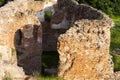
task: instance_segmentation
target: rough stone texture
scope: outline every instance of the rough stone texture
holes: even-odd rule
[[[93,8],[83,4],[79,5],[75,2],[72,1],[74,0],[58,0],[58,5],[53,5],[55,4],[53,0],[46,0],[45,2],[30,0],[15,0],[14,2],[10,2],[6,5],[1,8],[0,9],[0,62],[1,60],[0,67],[0,78],[2,79],[3,77],[10,76],[14,78],[14,80],[20,78],[20,80],[21,80],[25,77],[24,71],[26,74],[31,74],[34,72],[41,72],[41,53],[42,49],[45,51],[56,51],[57,45],[57,41],[58,41],[58,51],[60,55],[60,57],[59,76],[66,80],[83,80],[87,79],[90,80],[115,79],[119,79],[119,72],[115,73],[113,73],[113,63],[109,54],[110,36],[110,27],[114,25],[112,21],[109,17],[102,13],[94,9]],[[44,16],[46,11],[51,11],[52,13],[51,20],[49,23],[45,21],[45,16]],[[17,64],[22,67],[23,67],[23,69],[17,66]],[[31,77],[27,80],[32,79]],[[41,21],[41,24],[38,22]],[[59,42],[57,39],[58,39],[59,36]],[[17,51],[17,55],[16,57],[16,53]],[[61,34],[64,33],[66,34]],[[43,43],[42,42],[43,39]],[[43,44],[43,48],[42,47]]]
[[[22,68],[19,67],[15,64],[4,63],[6,62],[2,63],[4,62],[0,62],[0,80],[2,80],[8,77],[12,78],[14,80],[24,80],[26,76],[25,75]]]
[[[73,11],[70,15],[70,11],[68,11],[72,9],[70,6],[69,9],[66,9],[61,10],[59,9],[59,5],[54,5],[52,6],[51,6],[47,8],[46,8],[39,12],[40,13],[46,14],[43,12],[47,11],[51,11],[52,12],[51,21],[49,22],[43,21],[44,19],[43,17],[39,17],[40,20],[42,20],[43,36],[43,51],[57,51],[57,43],[59,35],[65,33],[66,31],[70,26],[74,20],[73,18],[72,20],[70,16],[72,15],[74,16],[73,12],[75,11]],[[71,5],[73,5],[72,3]]]
[[[23,76],[24,77],[23,75],[25,75],[24,73],[30,74],[36,71],[40,72],[41,70],[41,60],[42,42],[42,28],[41,28],[39,20],[36,15],[38,11],[44,8],[44,6],[45,2],[30,0],[16,0],[10,2],[4,6],[0,8],[0,61],[2,61],[0,68],[0,74],[4,74],[5,75],[0,75],[0,78],[5,77],[3,76],[8,74],[4,72],[8,71],[10,74],[10,76],[19,75],[21,76],[14,76],[19,78]],[[24,71],[25,72],[22,72],[23,70],[17,66],[17,64],[23,67]],[[14,68],[14,74],[12,71]],[[17,57],[16,54],[16,50],[17,52]],[[9,69],[9,70],[7,69],[8,67]],[[20,71],[20,73],[17,72]]]
[[[58,49],[60,61],[59,72],[59,76],[66,80],[87,80],[85,79],[92,80],[101,80],[109,77],[114,74],[113,69],[113,64],[111,58],[109,54],[110,38],[110,29],[113,25],[113,21],[106,15],[86,5],[78,5],[74,8],[78,10],[73,14],[76,16],[70,16],[68,17],[75,18],[72,27],[68,30],[67,30],[65,34],[61,34],[58,40]],[[67,6],[66,9],[68,9]],[[77,13],[80,12],[82,13]],[[86,11],[87,9],[87,13]]]
[[[96,10],[91,9],[91,7],[84,5],[81,6],[77,5],[75,4],[77,3],[72,3],[71,0],[67,2],[67,4],[61,7],[64,7],[59,9],[59,4],[66,4],[65,3],[65,1],[62,1],[59,3],[59,0],[58,1],[58,6],[54,5],[54,7],[52,7],[44,8],[46,9],[41,11],[38,13],[43,13],[45,11],[50,11],[55,14],[52,14],[51,20],[52,21],[48,22],[43,21],[42,23],[43,33],[43,51],[56,51],[57,49],[57,43],[59,35],[65,33],[66,31],[67,30],[72,26],[75,20],[85,19],[89,19],[92,20],[97,18],[98,19],[102,18],[102,16],[100,13],[95,11]],[[39,17],[40,20],[44,19],[43,17]],[[100,15],[101,17],[99,17]]]
[[[112,70],[109,66],[112,64],[108,64],[108,59],[110,55],[109,54],[109,42],[110,42],[109,38],[110,38],[108,34],[109,34],[109,27],[106,29],[100,29],[104,27],[98,27],[98,28],[93,25],[88,26],[88,25],[83,26],[81,23],[77,23],[79,27],[75,26],[75,25],[66,32],[66,34],[61,35],[59,38],[58,51],[60,55],[60,71],[59,76],[61,76],[65,78],[63,79],[70,80],[77,80],[82,79],[80,80],[89,79],[103,79],[106,75],[114,73],[113,72],[113,67],[112,65]],[[106,32],[103,35],[102,31]],[[94,28],[91,28],[92,26]],[[90,34],[89,31],[89,30],[90,30]],[[80,22],[79,20],[78,22]],[[83,29],[84,27],[84,31]],[[89,28],[91,29],[87,29]],[[104,49],[103,47],[104,45]]]
[[[18,65],[21,67],[23,67],[25,73],[28,74],[33,74],[31,73],[38,71],[36,72],[41,72],[41,62],[42,44],[42,28],[39,20],[40,20],[39,18],[41,15],[37,13],[41,10],[49,10],[50,5],[51,6],[55,4],[56,2],[53,0],[47,0],[43,2],[42,1],[26,0],[16,0],[9,2],[4,6],[0,8],[0,61],[3,61],[2,65],[5,62],[9,63],[7,64],[12,66],[10,67],[16,68],[11,65],[14,64],[17,66]],[[53,8],[50,8],[51,11]],[[44,14],[42,14],[42,15],[43,18]],[[57,41],[56,44],[57,46]],[[13,73],[16,74],[18,73]],[[22,72],[22,69],[21,70]]]

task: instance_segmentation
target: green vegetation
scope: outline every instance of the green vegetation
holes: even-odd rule
[[[116,15],[120,16],[120,0],[111,0],[113,3],[113,14]]]
[[[12,54],[12,55],[16,54],[16,50],[13,48],[11,48]]]
[[[94,7],[106,13],[112,18],[115,23],[115,26],[111,28],[111,40],[110,49],[110,53],[113,57],[114,67],[114,71],[120,71],[120,55],[116,54],[116,53],[115,49],[118,48],[120,48],[120,6],[119,8],[120,4],[120,0],[75,0],[78,1],[80,3],[85,3]],[[58,63],[52,63],[52,61],[55,62],[53,61],[57,59],[55,59],[50,62],[49,61],[45,60],[45,58],[43,60],[43,63],[45,67],[50,66],[50,63],[57,65],[56,64]],[[41,78],[45,78],[45,77],[41,76]],[[43,57],[45,57],[45,55],[44,53]],[[44,80],[48,79],[46,78],[46,79],[42,79]],[[49,57],[51,55],[50,53]],[[59,79],[54,79],[57,80]],[[48,80],[50,80],[49,78]]]
[[[120,71],[120,55],[114,53],[116,52],[113,51],[110,53],[113,57],[114,67],[114,71]]]
[[[104,12],[110,16],[114,21],[115,22],[115,26],[111,28],[111,39],[110,50],[110,54],[113,56],[114,68],[115,71],[120,71],[120,55],[116,54],[116,53],[115,49],[118,48],[120,48],[120,6],[119,8],[120,4],[120,0],[75,0],[79,2],[79,3],[83,3],[93,6],[93,7],[98,9]],[[58,67],[59,56],[57,52],[43,52],[42,59],[42,64],[44,68],[45,68],[56,67],[54,68]],[[45,75],[41,75],[37,73],[34,74],[34,75],[37,79],[38,80],[62,80],[56,76]],[[46,22],[50,22],[51,21],[51,17],[52,13],[50,11],[46,11],[45,14],[45,20]],[[0,0],[0,7],[4,5],[6,2],[6,0]],[[5,77],[4,80],[12,80],[12,78],[10,77]],[[37,1],[46,1],[44,0],[34,0]],[[19,16],[17,13],[14,15]],[[21,55],[21,53],[18,53],[18,55]],[[101,19],[101,17],[97,18],[100,19]],[[14,52],[13,48],[12,51],[13,52]]]
[[[119,8],[120,4],[120,0],[75,0],[80,3],[84,3],[89,5],[95,8],[97,8],[97,9],[102,11],[109,15],[113,20],[115,22],[115,26],[111,28],[111,40],[110,49],[110,53],[113,57],[114,66],[114,70],[117,71],[119,70],[120,72],[120,55],[116,54],[116,49],[119,48],[120,50],[120,6]]]
[[[80,3],[84,3],[92,6],[93,7],[98,9],[110,15],[110,16],[115,15],[120,15],[120,6],[119,8],[120,4],[120,0],[75,0]]]
[[[0,0],[0,7],[4,5],[4,3],[5,5],[7,1],[5,0]]]
[[[44,17],[45,15],[45,20],[46,22],[50,22],[51,21],[52,13],[51,11],[46,11]]]
[[[61,80],[63,79],[59,79],[59,78],[54,76],[50,77],[49,76],[45,77],[41,76],[36,77],[37,80]]]
[[[110,49],[110,53],[113,57],[114,67],[114,71],[120,71],[120,55],[116,54],[117,53],[116,50],[118,48],[120,48],[120,17],[119,16],[115,17],[115,16],[111,18],[114,20],[115,24],[115,26],[111,28],[111,40]]]
[[[5,77],[4,76],[3,80],[14,80],[9,76]]]
[[[43,76],[38,73],[35,73],[34,76],[37,80],[62,80],[62,79],[56,76]]]
[[[114,23],[115,21],[115,26],[111,28],[111,46],[110,46],[112,50],[117,49],[115,48],[120,48],[120,17],[113,17]]]

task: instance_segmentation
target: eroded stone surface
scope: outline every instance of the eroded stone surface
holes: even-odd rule
[[[110,29],[112,25],[113,27],[113,21],[106,15],[100,12],[99,12],[92,8],[84,5],[77,5],[78,12],[80,12],[82,9],[82,13],[80,14],[74,13],[74,15],[78,15],[78,17],[70,16],[75,18],[73,26],[69,29],[67,30],[65,34],[61,34],[59,38],[58,39],[58,49],[60,61],[59,72],[59,76],[66,80],[83,80],[87,79],[92,80],[99,80],[104,79],[113,75],[113,64],[111,58],[109,54],[110,38]],[[83,10],[85,9],[89,9],[90,13],[89,11],[87,16],[87,12]],[[102,17],[101,19],[97,19],[100,17]],[[95,16],[98,15],[100,16]]]
[[[38,17],[36,16],[37,12],[38,11],[44,8],[44,6],[42,6],[46,3],[40,1],[28,0],[16,0],[10,2],[4,6],[0,8],[0,61],[4,62],[0,64],[1,65],[6,65],[4,66],[0,66],[1,70],[3,69],[3,72],[0,71],[0,73],[7,75],[5,72],[7,71],[9,72],[11,77],[15,75],[20,75],[21,75],[20,78],[21,77],[26,74],[23,73],[25,72],[31,74],[35,71],[41,72],[41,55],[42,47],[41,49],[42,43],[42,30]],[[18,67],[17,64],[18,64],[23,67],[23,69]],[[0,75],[0,78],[5,77],[2,75]],[[14,73],[14,75],[12,71],[13,69],[15,70]],[[16,50],[17,52],[17,57],[16,54]],[[37,67],[34,66],[38,65],[37,66]],[[21,71],[20,72],[20,73],[17,72]],[[17,76],[15,76],[16,78],[17,78]],[[8,70],[7,68],[8,66]],[[24,68],[24,72],[23,70]]]
[[[14,80],[24,80],[26,76],[25,75],[22,68],[21,68],[14,64],[4,63],[6,62],[2,63],[4,62],[0,62],[0,80],[2,80],[8,77],[8,78],[12,78]]]
[[[57,50],[57,39],[59,40],[58,43],[58,51],[60,55],[60,59],[59,76],[66,80],[82,80],[86,79],[93,80],[99,79],[97,80],[104,79],[111,79],[115,78],[116,75],[119,75],[119,73],[114,73],[113,75],[113,64],[111,58],[109,54],[110,36],[110,27],[114,25],[112,21],[109,17],[93,8],[89,6],[83,4],[79,5],[71,0],[67,1],[68,0],[58,0],[58,6],[53,3],[49,2],[52,0],[48,0],[44,2],[37,1],[31,0],[15,0],[14,2],[10,2],[6,5],[0,9],[0,61],[2,61],[0,68],[0,78],[11,75],[13,77],[17,77],[17,78],[21,77],[24,78],[24,74],[23,70],[24,69],[25,73],[27,74],[31,74],[36,71],[41,72],[41,53],[42,49],[46,51]],[[51,21],[49,23],[45,22],[45,18],[44,15],[46,11],[51,11],[52,13]],[[42,46],[42,32],[43,34],[43,49]],[[18,68],[17,63],[18,61],[18,65],[23,67],[23,68],[23,69],[19,67]],[[16,58],[16,50],[18,54],[17,59]],[[65,34],[60,35],[60,34],[66,32]],[[16,71],[12,72],[13,68]],[[41,21],[42,25],[38,22]],[[18,73],[19,71],[20,69],[20,73]]]
[[[110,33],[109,32],[109,29],[105,29],[104,31],[106,32],[103,34],[98,32],[100,31],[98,28],[102,28],[104,27],[99,27],[95,29],[94,29],[93,25],[87,26],[88,25],[82,26],[81,25],[83,24],[76,23],[80,26],[79,27],[75,26],[75,25],[71,28],[64,34],[59,37],[58,50],[58,51],[60,55],[60,71],[59,76],[61,76],[65,78],[63,79],[70,80],[89,79],[103,79],[105,76],[113,73],[113,68],[113,64],[109,63],[108,65],[108,59],[110,55],[109,54],[109,48],[110,36],[106,34]],[[91,28],[87,30],[88,27],[93,27],[93,28]],[[87,32],[83,31],[83,27],[85,31],[86,29],[87,31]],[[89,33],[87,33],[90,29],[91,32]],[[97,32],[93,32],[96,30]],[[111,67],[108,66],[112,65]],[[78,22],[80,22],[79,20]],[[103,47],[104,45],[104,49]]]

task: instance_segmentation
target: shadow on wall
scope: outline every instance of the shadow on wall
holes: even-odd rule
[[[101,13],[95,10],[96,9],[91,9],[91,7],[86,5],[81,4],[79,5],[72,5],[68,3],[67,4],[69,5],[65,5],[65,8],[63,5],[64,8],[59,9],[57,5],[55,5],[47,7],[44,9],[38,12],[37,13],[38,18],[40,21],[42,26],[43,32],[43,39],[42,37],[43,41],[43,51],[57,51],[57,44],[59,35],[64,33],[73,25],[76,20],[86,19],[93,20],[100,20],[104,17],[100,14]],[[65,4],[64,2],[63,4]]]
[[[18,29],[15,34],[14,39],[14,45],[16,49],[17,57],[18,66],[23,67],[24,70],[26,74],[32,74],[34,72],[41,72],[41,59],[42,49],[41,51],[42,47],[42,30],[40,26],[39,25],[35,25],[29,24],[27,25],[26,25],[22,28],[24,29]]]

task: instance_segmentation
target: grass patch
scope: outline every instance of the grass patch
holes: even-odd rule
[[[63,80],[61,79],[56,76],[36,76],[35,78],[38,80]]]
[[[120,16],[111,16],[111,18],[112,18],[114,22],[120,21]]]
[[[44,76],[38,73],[35,73],[34,76],[37,80],[64,80],[56,76]]]

